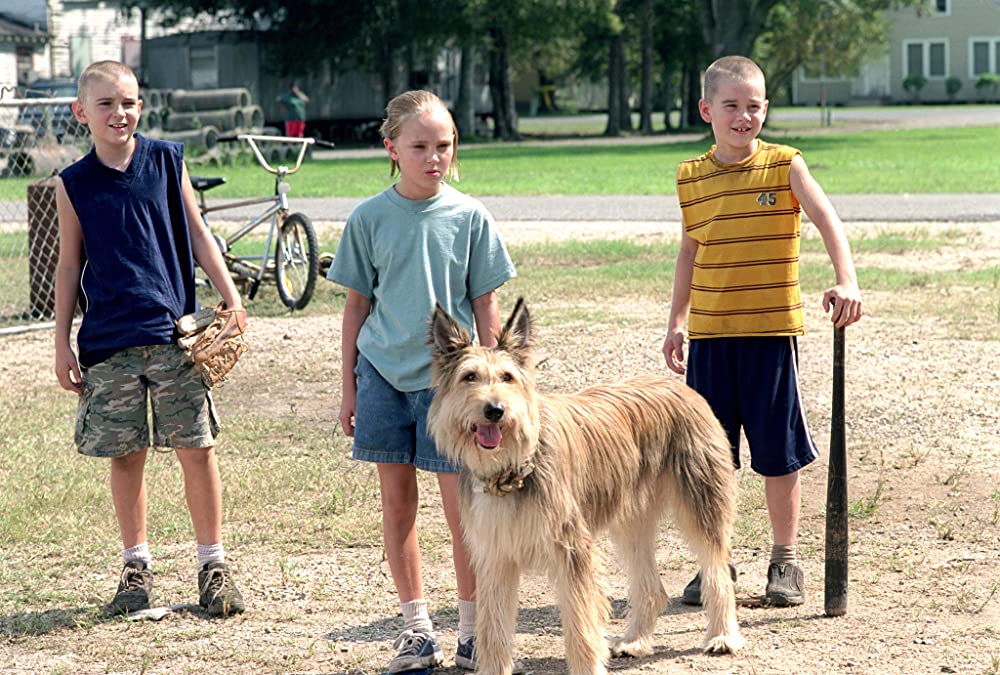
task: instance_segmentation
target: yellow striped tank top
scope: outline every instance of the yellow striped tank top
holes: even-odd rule
[[[693,270],[688,331],[690,339],[735,336],[783,336],[804,334],[804,320],[798,270],[801,226],[801,207],[791,191],[790,172],[792,159],[800,152],[792,147],[759,142],[757,151],[746,160],[733,164],[722,164],[713,157],[714,148],[703,156],[680,163],[677,175],[677,190],[686,233],[699,243]]]

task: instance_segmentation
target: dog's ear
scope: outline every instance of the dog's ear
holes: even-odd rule
[[[511,315],[502,330],[498,338],[498,349],[508,351],[525,363],[529,362],[530,352],[533,346],[533,328],[531,316],[522,296],[517,301]]]
[[[440,304],[437,302],[432,315],[428,343],[432,348],[432,354],[435,359],[446,359],[454,355],[461,350],[471,345],[471,339],[468,332],[454,320]]]

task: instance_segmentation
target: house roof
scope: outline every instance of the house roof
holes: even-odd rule
[[[0,13],[0,42],[12,42],[18,44],[42,44],[47,43],[50,37],[48,33],[35,27],[31,27],[10,18]]]

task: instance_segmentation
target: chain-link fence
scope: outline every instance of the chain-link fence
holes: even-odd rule
[[[53,175],[87,151],[90,145],[89,130],[74,118],[70,106],[75,97],[44,97],[48,92],[14,92],[6,88],[0,101],[0,334],[48,324],[54,319],[54,293],[55,271],[58,255],[58,226]]]

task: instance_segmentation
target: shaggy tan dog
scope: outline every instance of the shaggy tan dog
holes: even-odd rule
[[[568,669],[571,674],[605,674],[609,650],[604,635],[610,612],[595,536],[606,530],[617,547],[629,581],[626,635],[610,646],[615,655],[650,656],[656,618],[669,599],[660,582],[655,559],[657,525],[669,510],[702,567],[702,598],[708,617],[705,651],[715,653],[734,652],[745,644],[736,621],[733,585],[727,568],[735,510],[735,478],[728,440],[705,400],[678,380],[654,375],[588,389],[576,395],[541,395],[535,390],[531,317],[520,299],[493,349],[473,345],[467,332],[438,306],[433,316],[430,341],[434,357],[435,398],[428,414],[429,429],[441,450],[461,466],[461,505],[464,531],[477,577],[476,656],[479,674],[510,675],[520,573],[532,570],[547,572],[555,586],[562,615]]]

